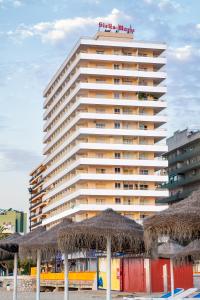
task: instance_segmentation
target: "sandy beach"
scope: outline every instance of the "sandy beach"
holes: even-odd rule
[[[106,298],[105,291],[97,291],[99,292],[91,291],[70,291],[70,300],[103,300]],[[61,292],[44,292],[46,293],[41,293],[41,300],[62,300],[63,298],[63,293]],[[25,293],[19,293],[18,295],[18,299],[21,300],[35,300],[35,293],[27,293],[23,292]],[[0,291],[0,300],[12,300],[12,292],[2,291]],[[121,294],[113,292],[113,299],[117,299],[122,300],[124,295],[128,295],[124,293],[122,294]]]

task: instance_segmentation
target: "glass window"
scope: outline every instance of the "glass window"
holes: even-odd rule
[[[115,198],[115,202],[116,204],[120,204],[121,202],[121,198]]]

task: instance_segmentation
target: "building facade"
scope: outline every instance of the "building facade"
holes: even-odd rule
[[[184,129],[186,130],[175,132],[173,136],[167,139],[168,151],[164,156],[168,159],[169,166],[168,167],[168,171],[169,181],[164,187],[169,189],[169,197],[167,197],[158,201],[160,203],[165,203],[172,204],[181,200],[185,198],[191,194],[195,190],[200,188],[200,130]]]
[[[29,182],[29,190],[30,194],[29,205],[29,230],[31,231],[41,225],[42,225],[42,221],[46,215],[43,213],[43,209],[47,203],[43,198],[45,194],[45,190],[43,186],[44,182],[43,173],[45,171],[46,167],[42,164],[41,164],[33,170],[30,175],[31,178]]]
[[[23,234],[27,232],[27,213],[26,213],[12,209],[11,208],[9,209],[0,209],[0,226],[4,228],[3,233],[10,234],[15,233],[19,233]]]
[[[44,141],[45,168],[43,175],[45,193],[42,200],[46,203],[43,209],[44,218],[41,223],[47,226],[52,226],[66,216],[78,221],[88,218],[109,207],[138,221],[148,215],[165,208],[164,206],[155,205],[156,199],[168,197],[168,191],[160,189],[160,185],[167,180],[167,176],[160,171],[167,166],[167,161],[160,159],[161,154],[167,151],[167,147],[165,143],[166,131],[161,126],[166,123],[166,117],[162,112],[166,107],[165,97],[166,89],[163,83],[167,75],[163,69],[166,63],[165,53],[166,45],[161,43],[138,42],[134,40],[132,34],[112,32],[98,32],[94,38],[84,38],[80,39],[68,57],[51,80],[44,92]]]

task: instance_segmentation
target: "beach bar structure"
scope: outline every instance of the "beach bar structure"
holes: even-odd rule
[[[94,217],[75,224],[70,226],[66,229],[62,228],[59,233],[59,240],[60,248],[64,251],[62,252],[68,251],[68,253],[72,253],[76,251],[82,251],[84,248],[89,250],[94,249],[105,251],[106,250],[107,265],[106,272],[107,283],[106,292],[106,300],[112,300],[111,289],[111,259],[112,253],[128,250],[135,254],[138,254],[144,252],[143,234],[143,230],[141,225],[137,224],[135,221],[123,216],[122,216],[111,209],[107,209],[99,215]]]
[[[112,266],[112,277],[111,286],[112,290],[135,293],[147,293],[166,292],[171,290],[171,280],[170,259],[166,258],[151,259],[147,259],[130,257],[124,258],[113,258],[111,266]],[[187,289],[193,287],[193,269],[191,265],[185,264],[186,265],[174,265],[174,288],[183,287],[181,288]],[[98,289],[106,289],[107,284],[106,279],[106,262],[105,258],[99,258],[99,269],[97,273],[98,275]]]

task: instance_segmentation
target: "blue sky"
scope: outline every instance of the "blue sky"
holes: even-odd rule
[[[0,0],[0,183],[0,207],[5,208],[28,209],[28,175],[31,169],[42,160],[42,120],[43,108],[42,91],[56,70],[66,57],[68,53],[81,35],[93,36],[97,29],[97,23],[101,20],[115,23],[132,24],[135,29],[135,39],[139,40],[167,42],[168,48],[168,94],[166,98],[168,102],[168,135],[178,129],[182,129],[188,126],[200,127],[199,115],[200,81],[200,50],[199,46],[200,32],[200,1],[196,0],[75,0]]]

